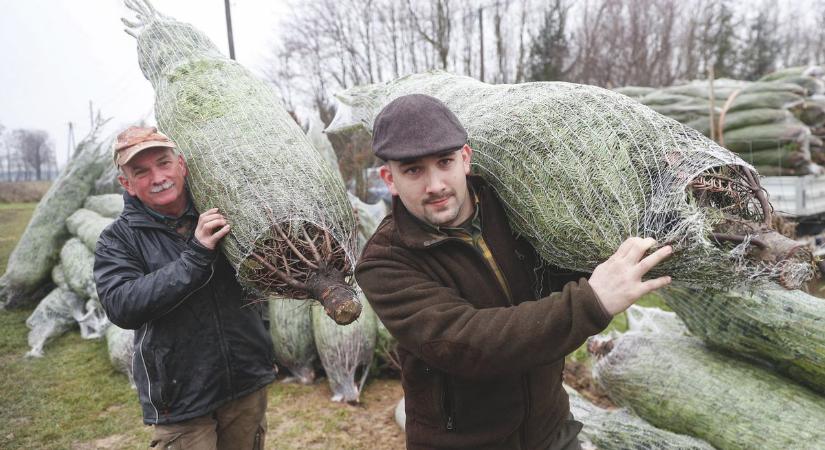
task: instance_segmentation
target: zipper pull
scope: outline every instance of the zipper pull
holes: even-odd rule
[[[448,416],[447,421],[446,428],[449,432],[450,431],[454,430],[453,416]]]

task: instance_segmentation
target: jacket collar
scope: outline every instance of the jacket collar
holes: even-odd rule
[[[150,211],[148,207],[143,204],[137,197],[131,195],[127,192],[123,192],[124,203],[124,207],[122,215],[130,227],[143,227],[167,229],[166,225],[153,217],[157,212]],[[197,217],[197,213],[194,209],[194,205],[187,184],[186,194],[189,198],[189,208],[187,214],[191,209]]]
[[[392,212],[399,238],[406,247],[414,249],[422,249],[431,247],[452,238],[445,233],[440,232],[437,228],[420,220],[409,212],[397,196],[392,197]],[[471,175],[467,177],[469,185],[478,198],[477,209],[483,204],[491,203],[487,198],[493,194],[489,186],[480,176]],[[481,208],[481,223],[490,223],[486,218],[488,208]]]

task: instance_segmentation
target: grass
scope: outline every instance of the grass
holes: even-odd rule
[[[0,363],[3,373],[2,387],[3,397],[0,401],[0,448],[8,449],[55,448],[71,448],[72,444],[92,441],[114,435],[123,436],[117,440],[119,448],[137,448],[149,441],[148,428],[139,425],[140,408],[125,376],[114,371],[108,360],[105,341],[83,341],[77,332],[68,333],[49,345],[43,358],[22,358],[28,349],[25,338],[27,331],[24,321],[31,311],[21,310],[0,313],[0,327],[3,331],[0,343]]]
[[[35,203],[14,203],[4,204],[0,203],[0,273],[4,273],[7,265],[8,257],[25,229],[36,205]]]
[[[5,203],[38,202],[47,191],[51,185],[51,181],[21,181],[19,182],[0,182],[0,204]]]
[[[0,312],[0,390],[3,394],[0,400],[0,448],[9,449],[56,448],[71,448],[71,443],[86,441],[132,429],[132,441],[123,441],[126,447],[134,447],[146,440],[144,427],[135,427],[135,418],[139,413],[139,407],[124,375],[115,372],[109,364],[105,341],[83,341],[77,332],[67,334],[48,345],[45,358],[31,359],[21,357],[28,349],[26,337],[28,332],[25,322],[32,309]],[[9,255],[33,213],[35,203],[22,204],[0,204],[0,271],[4,273]]]

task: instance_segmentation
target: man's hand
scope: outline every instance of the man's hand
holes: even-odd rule
[[[229,233],[230,227],[223,215],[219,213],[217,208],[212,208],[201,214],[197,223],[194,235],[195,239],[203,246],[211,250],[214,250],[218,242]]]
[[[616,252],[606,261],[595,268],[589,280],[589,284],[601,301],[608,314],[615,315],[625,310],[643,295],[670,284],[672,277],[666,276],[642,282],[642,277],[654,267],[672,254],[672,247],[666,245],[645,258],[644,254],[655,245],[656,241],[652,238],[645,238],[631,237],[622,243]]]

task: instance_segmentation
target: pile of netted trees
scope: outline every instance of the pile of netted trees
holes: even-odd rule
[[[736,153],[746,161],[754,165],[761,176],[820,174],[825,173],[821,164],[825,164],[825,71],[822,66],[806,66],[786,69],[769,74],[755,82],[728,79],[700,80],[663,88],[623,87],[615,90],[629,96],[658,112],[695,129]]]
[[[673,287],[666,290],[662,295],[677,314],[637,308],[630,315],[630,330],[624,334],[592,338],[588,347],[594,358],[593,375],[612,400],[659,428],[701,439],[719,449],[820,449],[825,445],[825,348],[822,337],[825,320],[825,302],[798,291],[769,290],[753,293]],[[687,448],[681,445],[643,448]],[[640,448],[636,447],[603,447],[598,448]]]
[[[4,308],[38,305],[27,321],[30,331],[28,339],[31,349],[28,356],[42,356],[44,345],[51,339],[79,325],[83,338],[100,338],[108,324],[99,302],[92,274],[94,246],[99,234],[123,208],[121,195],[112,194],[106,183],[101,181],[108,175],[106,170],[111,164],[110,152],[111,140],[99,140],[98,133],[104,121],[99,121],[94,130],[80,142],[72,158],[37,206],[25,231],[9,258],[6,272],[0,279],[0,300]]]

